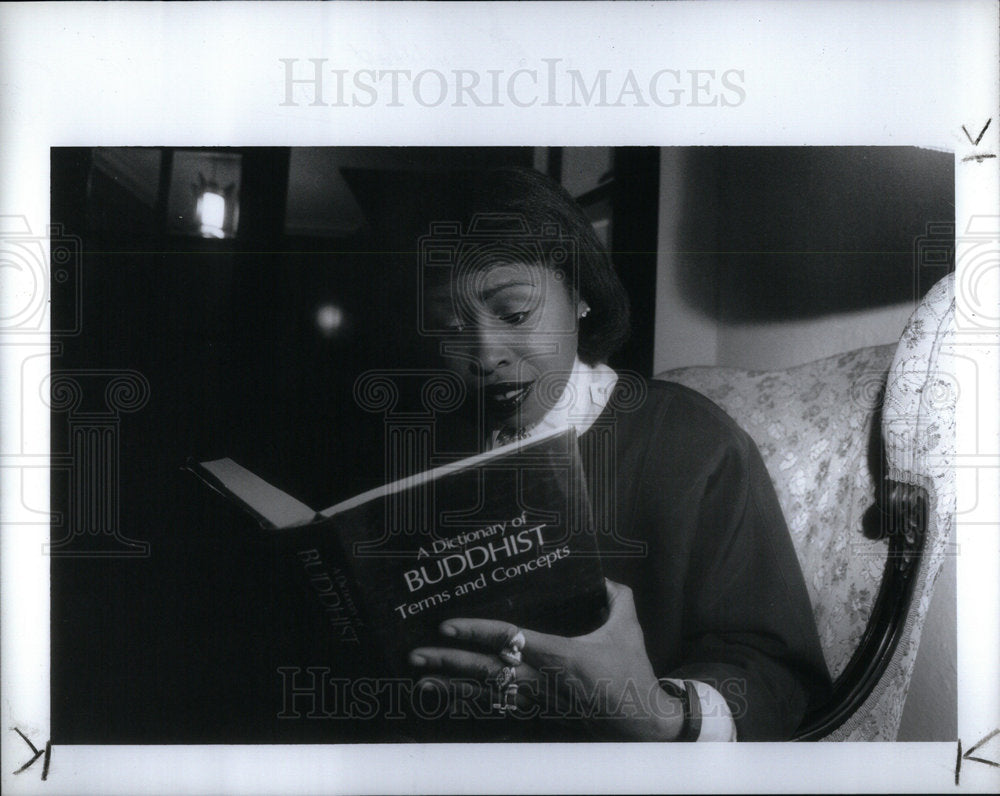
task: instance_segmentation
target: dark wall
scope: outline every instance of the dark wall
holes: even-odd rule
[[[923,293],[953,268],[954,206],[954,160],[952,154],[910,147],[727,147],[689,149],[678,237],[682,268],[678,287],[686,302],[718,321],[746,323],[801,319],[919,300]],[[932,243],[945,252],[936,264],[921,256],[917,247]]]

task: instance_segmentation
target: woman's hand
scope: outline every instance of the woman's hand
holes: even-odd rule
[[[527,714],[583,722],[590,731],[602,737],[642,740],[673,740],[680,732],[683,720],[681,701],[670,697],[659,685],[646,651],[630,588],[607,580],[608,614],[606,622],[592,633],[577,637],[563,637],[521,629],[525,640],[522,663],[516,667],[517,709]],[[457,618],[442,623],[441,633],[461,644],[463,648],[425,647],[412,650],[409,662],[426,673],[417,687],[446,687],[451,698],[487,699],[496,697],[496,687],[490,685],[505,665],[497,655],[514,637],[519,629],[503,621]]]

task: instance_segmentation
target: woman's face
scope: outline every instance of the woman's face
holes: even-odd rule
[[[538,265],[512,263],[494,265],[484,269],[457,276],[451,284],[433,291],[429,296],[429,310],[437,323],[455,334],[442,341],[441,352],[448,367],[458,374],[473,393],[480,396],[491,428],[518,428],[533,425],[541,420],[560,396],[572,370],[577,350],[577,323],[582,303],[575,300],[563,274]]]

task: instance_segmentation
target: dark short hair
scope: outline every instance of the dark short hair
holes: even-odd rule
[[[494,231],[498,237],[503,235],[502,218],[507,217],[512,226],[506,231],[511,234],[528,235],[542,244],[531,249],[537,253],[532,262],[563,273],[573,279],[573,287],[591,309],[579,322],[578,355],[587,365],[605,361],[623,345],[630,333],[628,297],[615,271],[610,255],[598,238],[590,220],[564,188],[548,177],[532,169],[519,167],[504,167],[464,175],[459,180],[458,191],[464,228],[484,220],[501,224]],[[575,255],[572,261],[553,256],[554,250],[546,241],[554,241],[559,237],[568,238],[574,243]]]

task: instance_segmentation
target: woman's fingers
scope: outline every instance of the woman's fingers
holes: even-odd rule
[[[506,622],[495,620],[464,618],[453,618],[442,623],[439,629],[442,635],[457,640],[471,643],[478,648],[497,654],[514,639],[519,630],[516,626]]]
[[[440,628],[442,635],[462,642],[490,654],[495,657],[512,641],[519,632],[523,635],[525,641],[522,651],[522,660],[538,669],[548,666],[559,665],[565,658],[568,639],[561,637],[518,628],[510,623],[494,620],[463,618],[453,618],[445,621]]]
[[[510,674],[515,682],[534,692],[538,690],[539,674],[532,666],[523,663],[513,667],[509,667],[495,656],[462,649],[421,647],[410,652],[410,663],[418,670],[433,672],[433,676],[452,677],[493,687],[500,681],[505,669],[511,669]]]
[[[605,625],[626,617],[634,617],[636,612],[633,593],[629,586],[605,579],[608,603],[608,615]]]
[[[412,665],[420,669],[444,672],[449,675],[464,677],[481,682],[485,682],[499,673],[502,663],[493,655],[457,648],[439,648],[421,647],[410,652],[409,660]]]
[[[633,594],[632,589],[628,586],[605,578],[605,583],[609,606],[613,611],[617,605],[619,609],[630,604],[634,604]]]
[[[572,664],[585,648],[604,639],[611,633],[628,631],[632,625],[638,624],[632,589],[626,585],[605,578],[608,602],[608,617],[602,626],[586,636],[571,638],[519,628],[511,623],[497,620],[469,618],[451,618],[441,624],[439,630],[443,636],[461,643],[465,649],[434,649],[434,662],[429,664],[455,674],[476,677],[485,676],[489,670],[497,665],[498,657],[520,633],[524,640],[521,652],[521,660],[538,670],[556,669],[571,673],[577,668]],[[421,649],[413,652],[420,658]]]

